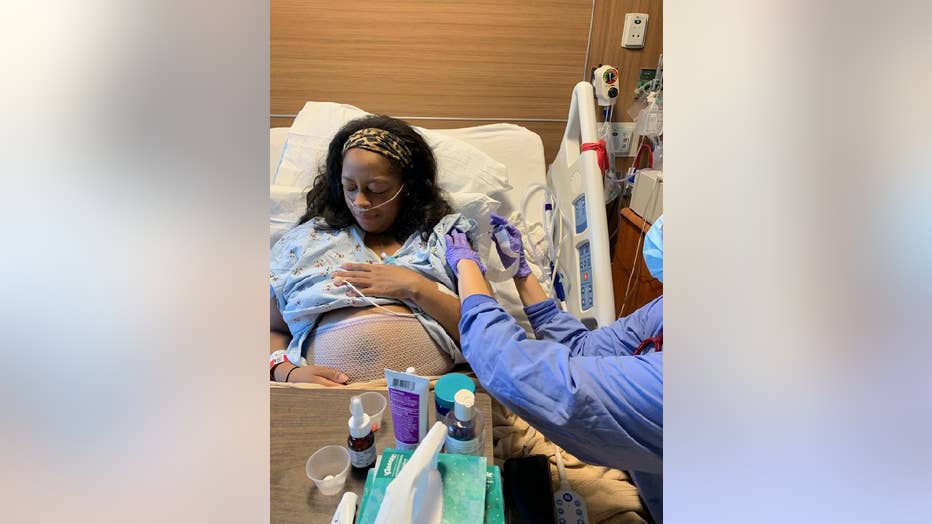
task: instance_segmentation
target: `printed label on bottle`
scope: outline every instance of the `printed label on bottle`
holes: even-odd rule
[[[481,455],[481,439],[477,438],[465,441],[457,440],[448,436],[445,441],[445,452],[450,453],[458,454]]]
[[[414,449],[420,441],[420,403],[421,399],[419,395],[397,389],[390,389],[389,394],[397,447],[401,449]],[[400,384],[414,381],[396,380],[399,385],[407,385]]]
[[[353,467],[360,468],[364,468],[373,465],[376,458],[376,448],[374,445],[363,451],[349,450],[350,454],[350,460]]]

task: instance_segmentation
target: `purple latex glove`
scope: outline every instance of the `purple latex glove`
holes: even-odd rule
[[[493,213],[490,215],[493,232],[492,238],[496,245],[496,249],[503,264],[506,268],[511,266],[517,258],[518,262],[518,268],[515,274],[516,277],[526,277],[531,274],[531,270],[526,260],[521,233],[517,228],[502,217]],[[507,236],[507,245],[503,247],[501,243],[505,240],[499,238],[500,235],[505,236],[498,231],[504,231]],[[511,255],[516,253],[517,257]]]
[[[483,275],[487,269],[471,246],[465,234],[455,229],[450,232],[450,234],[446,235],[446,252],[445,254],[446,262],[458,277],[457,265],[459,261],[465,259],[475,261]]]

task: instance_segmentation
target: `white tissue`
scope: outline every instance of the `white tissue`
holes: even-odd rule
[[[446,425],[437,421],[421,442],[395,479],[387,486],[385,495],[375,520],[375,524],[439,524],[441,520],[443,494],[441,476],[437,466],[438,455],[446,437]]]

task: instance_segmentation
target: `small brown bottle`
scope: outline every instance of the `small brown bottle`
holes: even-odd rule
[[[361,401],[357,395],[351,398],[351,410],[352,416],[348,419],[349,435],[347,442],[352,466],[357,469],[364,470],[374,466],[376,459],[375,437],[371,427],[370,417],[363,412]]]

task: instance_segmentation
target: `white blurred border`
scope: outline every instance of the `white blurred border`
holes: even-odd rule
[[[4,205],[0,207],[5,245],[1,272],[7,276],[0,313],[5,364],[0,387],[5,422],[0,440],[3,450],[4,522],[261,522],[269,519],[268,456],[268,388],[259,368],[266,355],[268,88],[268,2],[71,2],[5,3],[3,19],[5,78],[2,90]]]
[[[932,431],[929,383],[932,240],[932,157],[930,153],[930,59],[932,18],[928,3],[669,1],[665,2],[665,327],[667,332],[665,380],[665,514],[667,522],[928,522]]]
[[[930,155],[930,6],[920,2],[668,2],[664,5],[666,314],[665,511],[667,522],[928,522],[930,518],[930,340],[932,159]],[[4,522],[179,522],[197,521],[260,522],[268,519],[268,390],[256,362],[265,358],[267,242],[268,2],[18,2],[4,3],[2,125],[4,292],[0,308],[2,368]]]

